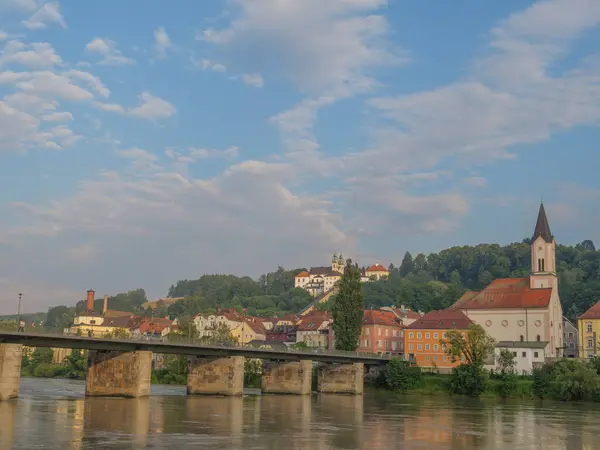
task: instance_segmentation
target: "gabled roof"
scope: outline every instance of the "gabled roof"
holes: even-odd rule
[[[308,277],[309,275],[310,274],[306,271],[303,271],[299,273],[294,277],[299,278]]]
[[[334,276],[342,276],[342,272],[335,271],[329,266],[319,266],[317,267],[311,267],[309,272],[311,276],[312,275]]]
[[[512,278],[496,279],[480,292],[468,291],[453,305],[449,308],[454,310],[463,309],[488,309],[511,308],[543,308],[548,306],[551,298],[552,288],[531,289],[529,276],[521,278]]]
[[[125,316],[113,317],[106,317],[101,325],[103,327],[126,328],[131,328],[135,326],[139,322],[140,318],[130,313],[130,316],[126,317]]]
[[[535,229],[532,237],[532,241],[534,241],[540,236],[548,243],[552,242],[553,238],[552,234],[550,230],[549,223],[545,211],[543,203],[541,203],[539,211]]]
[[[599,301],[585,312],[578,317],[578,319],[596,319],[600,318],[600,301]]]
[[[418,319],[410,325],[405,328],[408,330],[418,329],[433,330],[466,329],[473,323],[462,311],[448,310],[435,310],[426,314],[422,317]]]
[[[103,315],[105,318],[110,317],[129,317],[133,314],[130,312],[121,311],[113,310],[107,310]]]
[[[389,273],[389,272],[385,267],[380,264],[374,264],[366,269],[366,272],[384,272]]]
[[[316,331],[326,322],[330,322],[331,320],[327,312],[325,311],[312,311],[312,312],[304,316],[298,321],[297,326],[298,331]]]
[[[399,328],[403,327],[401,320],[394,313],[390,311],[372,310],[365,310],[363,313],[363,318],[362,325],[381,325],[399,327]]]

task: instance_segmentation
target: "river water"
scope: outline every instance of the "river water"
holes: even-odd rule
[[[15,401],[0,402],[0,449],[229,449],[437,449],[502,449],[593,450],[600,449],[600,406],[594,404],[515,402],[418,396],[398,396],[383,392],[368,392],[362,397],[326,395],[298,396],[262,396],[252,392],[242,398],[186,397],[184,387],[153,386],[151,398],[135,399],[84,398],[84,383],[75,381],[25,378],[21,382],[21,397]]]

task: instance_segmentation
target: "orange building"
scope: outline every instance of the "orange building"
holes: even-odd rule
[[[448,370],[460,364],[460,361],[453,362],[451,357],[446,354],[444,345],[441,342],[445,337],[446,332],[452,330],[462,330],[466,333],[469,326],[472,322],[463,312],[454,310],[443,310],[439,311],[431,311],[415,321],[405,329],[405,351],[411,361],[414,361],[419,367],[426,368],[437,368],[443,370]]]
[[[361,352],[403,354],[404,327],[400,318],[395,315],[393,311],[371,310],[364,310],[363,317],[362,330],[357,351]]]

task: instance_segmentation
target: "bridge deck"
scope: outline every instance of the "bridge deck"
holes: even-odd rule
[[[362,353],[304,349],[300,350],[276,350],[236,346],[216,346],[197,343],[188,343],[168,342],[138,339],[117,339],[37,333],[23,333],[0,331],[0,343],[12,343],[35,347],[67,348],[93,350],[122,351],[126,352],[140,350],[145,350],[165,354],[175,354],[195,356],[244,356],[250,358],[257,358],[277,360],[309,360],[321,362],[354,363],[362,363],[366,365],[374,365],[383,364],[391,358],[386,355],[366,354]]]

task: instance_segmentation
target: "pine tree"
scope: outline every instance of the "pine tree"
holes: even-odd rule
[[[332,311],[333,321],[333,328],[335,335],[335,348],[339,350],[350,351],[355,351],[358,345],[359,338],[361,333],[364,307],[364,297],[362,292],[360,271],[357,264],[353,264],[351,259],[347,259],[344,273],[339,282],[339,290],[333,301]]]

